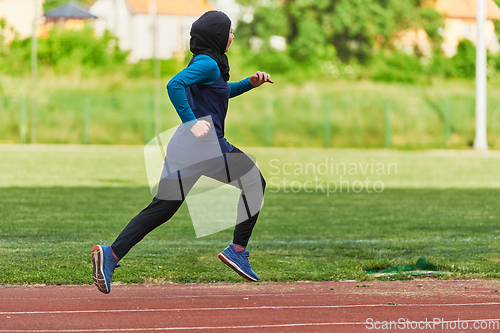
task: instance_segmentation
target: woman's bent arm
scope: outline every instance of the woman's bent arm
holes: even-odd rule
[[[168,83],[166,88],[170,99],[179,116],[187,128],[192,127],[196,122],[196,118],[188,102],[186,92],[186,88],[194,84],[211,84],[217,80],[220,74],[220,71],[216,62],[208,56],[204,55],[198,55],[193,63],[173,77]]]

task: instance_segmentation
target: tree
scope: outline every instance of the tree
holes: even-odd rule
[[[262,51],[269,51],[268,39],[272,35],[281,35],[285,37],[288,45],[287,53],[295,60],[304,63],[311,62],[325,56],[331,56],[332,52],[327,49],[333,45],[338,56],[342,61],[347,63],[354,59],[363,64],[370,60],[376,49],[392,49],[399,33],[409,29],[425,29],[436,51],[439,47],[441,38],[437,30],[444,25],[441,15],[430,5],[428,0],[275,0],[238,0],[239,3],[253,11],[253,22],[240,22],[238,26],[238,36],[244,38],[249,41],[251,37],[257,37],[264,41]]]
[[[50,11],[69,2],[68,0],[45,0],[43,4],[43,8],[45,13]],[[93,0],[83,0],[79,2],[82,6],[88,7],[95,1]]]

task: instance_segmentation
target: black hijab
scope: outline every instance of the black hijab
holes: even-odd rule
[[[231,21],[227,15],[220,11],[213,10],[205,13],[192,24],[191,30],[190,49],[194,56],[201,54],[207,55],[217,62],[218,66],[225,81],[229,81],[229,66],[228,59],[225,53],[231,26]]]

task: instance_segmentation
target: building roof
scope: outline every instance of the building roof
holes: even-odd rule
[[[454,18],[475,20],[477,13],[477,0],[438,0],[436,3],[436,10],[450,18]],[[500,9],[494,0],[486,0],[487,14],[487,20],[500,20]]]
[[[51,19],[57,19],[61,18],[68,19],[93,19],[97,18],[97,17],[89,13],[87,9],[75,3],[70,2],[44,14],[45,17]]]
[[[214,9],[204,0],[156,0],[157,4],[157,14],[161,15],[190,16],[199,16],[208,11]],[[125,0],[132,11],[136,13],[146,14],[150,13],[149,7],[152,0]]]

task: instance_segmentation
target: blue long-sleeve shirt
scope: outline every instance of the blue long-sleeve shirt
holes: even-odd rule
[[[189,128],[195,124],[198,118],[211,115],[223,152],[232,150],[233,146],[228,143],[224,136],[224,124],[229,98],[237,96],[253,88],[249,77],[239,82],[233,82],[229,83],[223,80],[218,66],[215,60],[206,55],[198,55],[192,59],[189,65],[170,80],[167,86],[168,94],[172,103],[183,123],[185,127]]]

